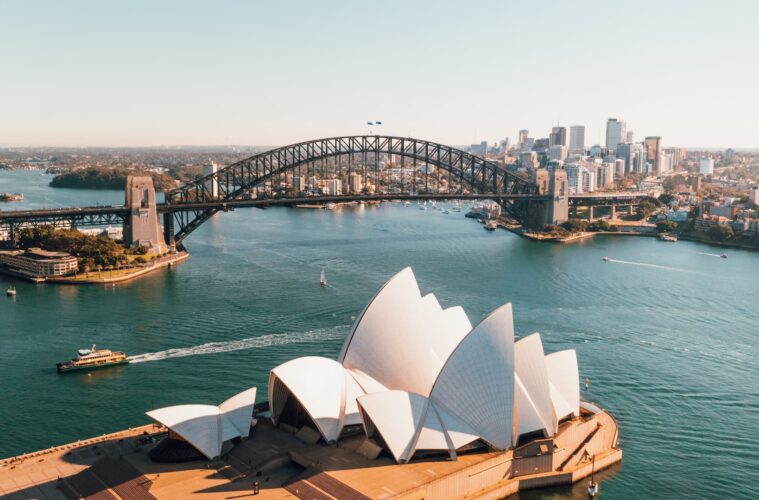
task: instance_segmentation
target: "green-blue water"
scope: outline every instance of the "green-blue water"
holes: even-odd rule
[[[143,413],[150,408],[189,402],[217,402],[254,384],[264,399],[269,369],[288,359],[309,354],[335,356],[352,321],[381,284],[404,266],[411,264],[424,292],[435,292],[443,306],[462,304],[474,323],[503,302],[513,301],[518,335],[540,331],[547,351],[576,348],[582,377],[591,377],[591,388],[583,396],[611,410],[620,422],[624,462],[602,476],[602,498],[759,498],[759,311],[759,253],[727,249],[728,259],[719,258],[720,249],[686,242],[672,244],[644,238],[608,237],[565,246],[530,242],[504,231],[491,233],[462,215],[387,204],[335,211],[286,209],[242,209],[215,217],[190,236],[186,243],[192,258],[185,264],[115,288],[36,285],[16,281],[17,299],[0,299],[0,456],[8,456],[148,422]],[[33,172],[0,172],[0,191],[23,191],[27,199],[21,203],[0,205],[3,210],[25,207],[121,203],[120,192],[56,190],[46,187],[48,179]],[[139,363],[88,374],[56,374],[54,364],[93,342],[138,356]],[[524,494],[522,498],[585,498],[584,486]],[[332,287],[323,290],[318,283],[320,268],[325,268]],[[0,276],[0,290],[11,280]]]

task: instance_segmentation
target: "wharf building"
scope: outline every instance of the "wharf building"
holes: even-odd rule
[[[14,250],[0,251],[0,268],[7,273],[36,281],[42,281],[49,277],[64,276],[77,273],[78,267],[78,259],[70,254],[63,252],[46,251],[39,248],[30,248],[26,250]]]

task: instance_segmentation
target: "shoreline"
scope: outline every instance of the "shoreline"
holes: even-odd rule
[[[121,276],[100,278],[93,277],[85,278],[57,277],[46,277],[42,278],[30,276],[8,269],[0,269],[1,273],[38,284],[43,283],[50,283],[60,285],[82,285],[113,284],[125,282],[142,277],[155,271],[167,267],[172,267],[189,259],[189,252],[185,251],[181,251],[168,257],[163,257],[165,260],[138,268],[133,272]],[[89,274],[96,275],[98,271],[94,271]]]
[[[632,236],[653,238],[659,236],[659,233],[655,232],[625,231],[610,231],[588,232],[576,233],[566,237],[549,236],[543,237],[535,236],[541,233],[526,232],[522,232],[523,226],[507,222],[500,218],[497,219],[498,227],[530,240],[538,242],[545,242],[567,244],[597,236]],[[718,242],[686,234],[678,234],[677,238],[683,241],[687,241],[725,248],[733,248],[751,251],[755,252],[759,252],[759,247],[732,242],[728,241],[724,242]]]

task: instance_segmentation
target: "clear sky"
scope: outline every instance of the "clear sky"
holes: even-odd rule
[[[638,139],[646,135],[662,135],[665,146],[759,147],[759,42],[756,35],[759,1],[628,1],[357,1],[75,1],[0,0],[0,146],[37,145],[278,145],[327,136],[367,132],[367,120],[383,120],[382,133],[417,137],[457,145],[516,136],[518,128],[528,128],[532,137],[545,137],[554,124],[585,124],[587,145],[602,141],[607,117],[624,118]]]

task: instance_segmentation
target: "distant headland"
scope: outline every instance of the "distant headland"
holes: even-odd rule
[[[52,187],[60,188],[99,189],[123,190],[128,175],[143,175],[152,177],[155,189],[161,191],[172,189],[176,186],[175,180],[167,174],[161,172],[139,171],[130,170],[125,168],[87,167],[56,175],[48,184]]]

